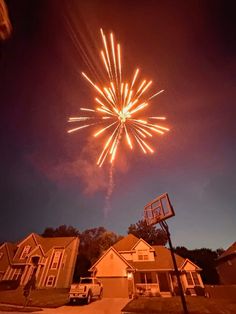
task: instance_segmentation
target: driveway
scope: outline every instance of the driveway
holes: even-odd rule
[[[38,312],[34,312],[34,314],[81,314],[120,314],[122,308],[131,300],[124,298],[104,298],[101,300],[95,300],[88,305],[82,305],[64,306],[54,309],[43,309],[43,311]]]

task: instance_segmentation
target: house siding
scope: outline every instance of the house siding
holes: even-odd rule
[[[79,239],[76,237],[44,238],[36,234],[31,234],[20,242],[17,246],[12,246],[11,259],[8,258],[6,266],[5,258],[8,256],[4,253],[0,261],[0,273],[1,275],[0,280],[4,280],[6,279],[13,280],[17,275],[18,268],[22,269],[20,285],[24,286],[28,282],[32,275],[34,270],[37,272],[35,273],[36,279],[36,288],[43,288],[47,287],[58,288],[69,288],[72,281],[76,259],[78,253]],[[30,250],[24,259],[20,258],[26,246],[30,246]],[[48,285],[48,277],[53,278],[50,285]],[[38,257],[37,263],[34,263],[33,257]],[[59,258],[54,257],[54,253],[60,254]],[[3,250],[6,245],[0,246],[0,251]],[[13,248],[17,248],[16,252],[14,252]],[[54,260],[54,267],[52,264]]]

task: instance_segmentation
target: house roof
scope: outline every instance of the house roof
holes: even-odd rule
[[[0,246],[0,250],[1,249],[5,247],[5,251],[7,254],[7,256],[9,263],[13,260],[14,255],[17,248],[17,247],[14,243],[6,242],[4,243]]]
[[[113,246],[118,252],[121,251],[128,251],[132,250],[132,249],[139,240],[140,239],[136,237],[132,234],[128,234],[128,235],[113,245]]]
[[[234,242],[226,251],[219,256],[217,260],[219,260],[234,254],[236,254],[236,242]]]
[[[7,242],[6,245],[8,256],[10,262],[12,261],[17,248],[17,245],[16,244]]]
[[[57,247],[63,247],[63,248],[68,246],[74,239],[79,238],[77,237],[57,237],[45,238],[38,235],[37,236],[37,243],[41,245],[43,250],[45,253],[49,251],[51,249]]]
[[[51,250],[55,248],[63,248],[67,247],[70,243],[76,239],[78,240],[78,237],[45,237],[45,238],[35,233],[32,233],[26,237],[22,240],[17,243],[17,247],[24,247],[30,239],[34,239],[33,240],[35,244],[32,249],[29,253],[28,256],[30,256],[36,249],[40,248],[42,252],[43,255],[45,255]],[[12,259],[15,265],[16,264],[22,264],[26,263],[20,259],[20,255],[18,254],[19,255],[15,255]]]
[[[151,270],[149,269],[158,270],[165,270],[174,269],[170,250],[163,246],[153,246],[153,247],[155,251],[155,260],[153,261],[129,261],[130,265],[137,270]],[[177,263],[177,267],[180,268],[184,263],[185,259],[175,254],[176,261]]]

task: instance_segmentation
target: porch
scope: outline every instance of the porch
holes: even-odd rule
[[[171,273],[167,272],[157,272],[153,271],[147,272],[149,271],[145,272],[136,272],[134,275],[134,287],[135,293],[136,295],[145,296],[171,296],[173,291],[173,284],[172,280],[173,280]]]

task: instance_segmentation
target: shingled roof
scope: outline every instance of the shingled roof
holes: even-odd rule
[[[45,238],[38,235],[37,236],[37,240],[38,244],[40,244],[42,248],[45,253],[51,249],[51,248],[60,247],[65,247],[69,245],[76,237],[50,237],[50,238],[45,237]]]
[[[113,246],[118,252],[125,251],[130,251],[139,240],[140,239],[136,237],[132,234],[128,234],[128,235],[113,245]]]
[[[236,242],[234,242],[226,251],[219,256],[217,260],[220,260],[234,254],[236,254]]]

